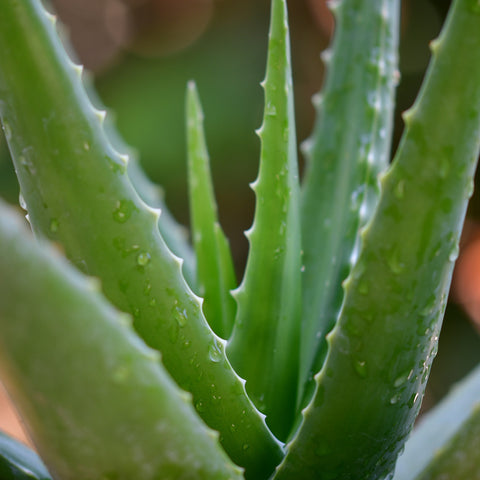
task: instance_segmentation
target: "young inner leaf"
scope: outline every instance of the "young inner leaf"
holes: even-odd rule
[[[355,260],[359,240],[358,230],[370,218],[377,203],[378,191],[377,176],[389,163],[396,79],[399,8],[399,0],[343,0],[335,4],[336,27],[331,53],[325,56],[327,76],[322,95],[316,101],[317,121],[312,136],[306,144],[307,166],[302,192],[302,244],[304,252],[303,297],[299,408],[311,396],[313,384],[305,391],[306,385],[321,368],[327,349],[325,337],[335,324],[343,298],[342,284]]]
[[[257,199],[254,223],[248,234],[250,248],[244,280],[234,295],[238,303],[238,312],[232,338],[227,348],[229,358],[241,376],[245,378],[247,391],[257,406],[267,417],[267,423],[278,438],[285,439],[291,429],[294,415],[298,377],[298,349],[300,318],[300,281],[301,259],[299,210],[299,194],[292,82],[286,6],[284,0],[273,0],[272,5],[269,49],[266,79],[263,85],[265,90],[265,107],[263,124],[259,131],[261,142],[261,155],[259,176],[253,187]]]
[[[217,212],[209,166],[209,160],[203,130],[203,115],[195,85],[192,81],[188,86],[187,101],[188,164],[191,220],[193,241],[197,260],[197,276],[198,294],[204,298],[203,309],[207,321],[216,334],[225,339],[229,337],[232,331],[236,308],[236,304],[230,292],[236,287],[236,282],[232,258],[227,240],[218,222]]]

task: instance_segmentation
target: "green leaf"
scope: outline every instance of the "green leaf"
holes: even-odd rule
[[[0,431],[0,478],[3,480],[51,480],[51,476],[36,453],[18,441]]]
[[[102,126],[104,114],[94,110],[85,93],[78,68],[72,65],[58,39],[52,19],[36,0],[21,1],[9,0],[3,3],[0,26],[0,113],[33,229],[37,236],[46,236],[61,244],[72,263],[88,274],[100,277],[105,296],[118,308],[133,315],[135,329],[148,345],[162,352],[163,363],[180,387],[192,393],[197,410],[206,423],[221,434],[220,440],[228,454],[254,478],[267,476],[282,457],[282,450],[245,393],[243,383],[230,366],[224,355],[224,344],[210,329],[202,314],[200,301],[187,286],[181,272],[181,261],[173,256],[158,232],[158,212],[145,205],[134,189],[126,172],[125,158],[118,155],[106,138]]]
[[[300,319],[300,290],[301,256],[299,211],[299,194],[290,53],[286,5],[283,0],[273,0],[272,5],[268,60],[266,78],[264,83],[265,95],[264,122],[258,133],[261,139],[261,155],[259,176],[253,187],[257,198],[254,224],[247,234],[250,244],[250,248],[245,275],[242,284],[234,294],[238,304],[238,312],[232,337],[228,345],[228,356],[236,370],[245,378],[247,391],[257,406],[267,417],[267,424],[279,438],[285,439],[292,427],[298,380],[298,350]]]
[[[378,199],[378,173],[388,167],[394,107],[394,92],[397,81],[397,55],[399,8],[399,0],[343,0],[331,3],[336,22],[333,46],[323,54],[327,69],[327,76],[322,95],[315,98],[317,119],[312,136],[305,144],[306,169],[302,192],[302,240],[304,255],[302,332],[301,351],[300,406],[311,397],[313,384],[304,392],[305,386],[320,369],[324,361],[327,349],[325,337],[335,324],[344,295],[341,284],[348,275],[359,247],[358,231],[372,215]]]
[[[187,100],[187,121],[189,192],[192,232],[193,241],[197,260],[197,282],[199,295],[204,298],[203,309],[207,321],[216,334],[225,339],[229,337],[232,331],[236,308],[236,304],[230,292],[237,286],[232,258],[228,242],[219,224],[210,171],[209,161],[203,128],[203,114],[195,85],[192,81],[188,84]]]
[[[2,249],[0,260],[0,368],[2,379],[14,400],[43,459],[57,479],[149,479],[185,477],[203,479],[217,478],[221,479],[242,478],[240,469],[231,462],[218,443],[218,433],[207,429],[193,408],[191,395],[181,391],[161,365],[159,354],[145,346],[131,329],[131,319],[113,309],[100,293],[98,282],[81,275],[50,249],[33,242],[20,221],[3,204],[0,208],[0,242]]]
[[[473,177],[480,148],[480,12],[477,0],[456,0],[439,39],[432,44],[433,59],[417,102],[405,116],[406,130],[392,167],[381,181],[381,198],[374,216],[362,233],[362,246],[358,260],[345,284],[346,295],[338,323],[328,338],[329,352],[322,370],[316,377],[317,386],[313,401],[304,411],[304,420],[297,435],[288,447],[288,453],[276,476],[278,480],[292,477],[328,479],[337,478],[373,479],[389,474],[418,413],[431,364],[436,352],[438,338],[468,199],[472,193]]]
[[[477,404],[469,417],[461,427],[449,444],[436,453],[434,460],[415,480],[443,480],[447,479],[464,480],[474,480],[480,478],[480,457],[479,453],[480,449],[480,405]]]
[[[415,428],[396,464],[393,480],[408,480],[424,478],[420,473],[426,470],[436,469],[436,463],[443,464],[449,458],[460,458],[463,466],[467,464],[471,458],[475,465],[478,474],[463,478],[468,479],[477,478],[480,471],[479,454],[480,450],[477,441],[480,436],[477,432],[476,438],[471,438],[470,445],[464,446],[469,449],[468,455],[463,455],[456,441],[451,442],[456,436],[458,439],[468,437],[474,428],[478,428],[478,413],[477,408],[480,397],[480,367],[476,367],[469,375],[456,385],[450,393],[438,404],[421,417],[419,424]],[[451,472],[449,478],[460,480],[459,471]],[[444,468],[439,465],[440,471]],[[440,461],[440,457],[446,458]]]
[[[129,159],[127,167],[128,176],[139,196],[146,204],[154,208],[159,209],[161,213],[158,221],[158,225],[161,235],[171,252],[177,256],[182,260],[182,272],[187,282],[192,288],[196,288],[196,263],[193,251],[188,243],[188,233],[186,228],[178,224],[166,206],[164,199],[164,193],[162,188],[151,182],[142,169],[137,159],[129,154]]]

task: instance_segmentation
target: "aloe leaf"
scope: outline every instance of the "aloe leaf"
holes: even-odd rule
[[[188,242],[188,230],[177,222],[166,206],[164,199],[164,194],[163,189],[151,181],[146,175],[141,167],[137,158],[129,154],[127,169],[128,176],[132,184],[142,200],[148,205],[152,207],[160,210],[161,214],[158,221],[158,225],[161,235],[171,252],[182,259],[182,272],[187,282],[192,288],[196,288],[196,262],[194,253]]]
[[[114,116],[111,111],[105,118],[103,126],[108,139],[116,151],[128,154],[127,173],[132,184],[142,200],[148,205],[156,209],[160,209],[161,213],[158,223],[159,230],[169,249],[177,256],[182,259],[182,272],[187,282],[191,287],[195,287],[196,268],[195,256],[188,240],[188,232],[186,228],[177,222],[166,206],[163,189],[148,178],[141,165],[136,150],[127,145],[115,127]],[[82,72],[82,82],[89,98],[95,108],[105,111],[105,107],[94,88],[91,75],[87,72]],[[61,36],[62,43],[67,40]],[[71,46],[67,51],[72,52]]]
[[[17,217],[1,205],[0,212],[0,241],[2,248],[0,259],[0,352],[2,379],[20,411],[38,450],[56,479],[90,479],[107,478],[124,479],[141,478],[145,480],[163,478],[242,478],[241,470],[230,461],[218,442],[218,433],[208,429],[195,412],[190,394],[181,391],[161,365],[159,354],[145,346],[131,328],[130,321],[108,304],[100,292],[99,283],[85,278],[51,250],[34,243]]]
[[[447,479],[464,480],[474,480],[480,478],[479,452],[480,446],[480,405],[477,403],[469,418],[462,426],[448,445],[436,453],[435,457],[428,467],[414,480],[443,480]]]
[[[394,104],[394,92],[397,81],[397,53],[399,10],[399,0],[343,0],[331,3],[336,22],[333,44],[323,55],[327,69],[327,76],[322,95],[315,98],[317,121],[311,137],[304,145],[307,163],[302,192],[302,242],[304,254],[303,293],[300,394],[305,398],[311,396],[312,387],[303,393],[305,385],[322,366],[327,350],[325,336],[335,325],[343,297],[342,282],[347,276],[356,255],[359,229],[371,216],[378,200],[378,173],[386,168],[389,162]]]
[[[466,444],[459,448],[458,440],[469,438],[472,432],[478,428],[478,406],[480,398],[480,367],[478,367],[465,378],[438,404],[431,410],[422,416],[419,424],[414,430],[396,464],[393,480],[408,480],[424,478],[421,472],[436,469],[435,464],[443,464],[446,459],[461,458],[462,468],[466,466],[470,459],[475,462],[476,475],[460,477],[459,471],[449,472],[449,478],[457,480],[478,478],[480,471],[478,440],[480,436],[479,432]],[[465,448],[469,448],[469,454],[465,455],[461,453]],[[438,467],[442,472],[445,467],[439,465]],[[445,455],[444,461],[439,459]]]
[[[207,424],[221,433],[221,443],[234,461],[246,469],[248,475],[261,477],[271,472],[282,455],[282,450],[267,428],[263,419],[246,395],[242,381],[231,368],[224,355],[224,344],[210,329],[202,314],[200,301],[187,286],[181,272],[181,261],[170,252],[158,231],[158,212],[145,205],[138,196],[126,173],[125,159],[117,154],[108,141],[102,129],[103,114],[93,109],[83,88],[78,67],[71,64],[56,34],[53,20],[37,0],[20,1],[8,0],[2,4],[0,22],[0,109],[3,125],[33,229],[37,236],[46,236],[62,245],[68,258],[83,271],[100,278],[105,295],[118,308],[133,315],[135,329],[149,346],[161,351],[164,365],[180,386],[193,394],[195,407]]]
[[[338,323],[328,337],[329,352],[322,370],[316,377],[317,386],[313,400],[305,410],[303,422],[295,438],[288,446],[287,455],[277,474],[276,479],[299,478],[354,478],[358,480],[380,478],[390,472],[418,413],[431,364],[436,352],[439,333],[468,199],[472,192],[473,176],[480,147],[480,11],[477,0],[456,0],[440,37],[432,45],[433,58],[417,102],[405,116],[406,130],[392,167],[381,181],[382,194],[375,214],[362,233],[362,245],[358,260],[345,284],[346,296]]]
[[[234,294],[238,304],[238,312],[232,337],[228,345],[228,356],[235,368],[246,381],[247,391],[258,407],[267,417],[267,424],[279,438],[285,439],[292,425],[295,407],[298,378],[298,349],[300,318],[300,284],[301,256],[299,210],[299,195],[292,83],[286,4],[283,0],[274,0],[272,4],[268,59],[266,78],[263,84],[265,92],[265,108],[263,125],[258,132],[261,140],[261,155],[259,176],[253,186],[256,196],[256,204],[254,224],[247,234],[250,246],[245,275],[241,285]]]
[[[194,82],[190,82],[188,86],[187,99],[187,120],[189,191],[192,236],[197,260],[197,282],[199,295],[204,298],[203,309],[207,321],[216,334],[225,339],[229,337],[232,331],[236,308],[236,304],[230,292],[237,286],[235,276],[233,262],[228,242],[219,224],[216,205],[210,171],[209,161],[203,127],[203,113]]]
[[[20,442],[0,431],[0,477],[3,480],[51,480],[51,476],[36,453]]]

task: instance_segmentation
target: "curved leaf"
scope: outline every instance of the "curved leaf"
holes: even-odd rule
[[[158,231],[159,212],[145,205],[134,189],[126,172],[126,158],[117,154],[105,136],[102,125],[104,114],[92,108],[81,81],[80,68],[72,65],[56,35],[53,18],[45,12],[38,0],[3,2],[0,26],[0,113],[33,229],[37,236],[46,236],[62,245],[68,258],[83,271],[100,278],[105,295],[118,308],[133,315],[135,329],[149,346],[161,351],[163,364],[181,387],[192,393],[197,411],[209,426],[221,433],[220,441],[233,460],[247,469],[247,474],[261,477],[271,472],[282,456],[282,450],[266,426],[264,420],[246,395],[242,382],[225,358],[223,341],[213,334],[202,314],[200,301],[187,286],[181,272],[181,261],[170,252]]]
[[[345,283],[346,296],[337,325],[328,337],[329,352],[322,370],[316,377],[317,386],[313,401],[304,411],[304,420],[296,437],[288,446],[288,453],[277,473],[276,479],[287,479],[294,475],[303,478],[358,480],[380,478],[390,473],[417,416],[432,361],[435,355],[460,234],[473,183],[473,177],[480,148],[480,11],[477,0],[456,0],[441,35],[432,45],[433,58],[417,102],[405,116],[406,129],[392,167],[382,179],[380,201],[374,216],[361,234],[362,244],[358,260]]]
[[[21,413],[35,445],[55,478],[66,480],[110,478],[115,480],[138,478],[143,480],[163,478],[220,479],[242,478],[240,469],[231,462],[218,443],[218,433],[209,430],[194,411],[191,395],[181,391],[161,365],[159,354],[145,346],[131,328],[131,320],[112,308],[100,293],[98,282],[84,277],[46,246],[34,243],[20,222],[1,204],[0,209],[0,273],[0,368],[2,379]]]

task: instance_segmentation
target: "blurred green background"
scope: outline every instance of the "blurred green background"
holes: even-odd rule
[[[91,72],[101,101],[115,114],[117,127],[126,141],[137,149],[142,163],[149,176],[164,187],[168,206],[180,222],[188,224],[184,107],[184,99],[187,80],[194,79],[197,83],[205,111],[206,129],[221,222],[232,245],[240,281],[248,246],[242,232],[251,226],[255,198],[248,185],[257,175],[260,142],[253,131],[260,126],[263,108],[263,93],[259,84],[265,71],[269,7],[270,0],[82,0],[51,0],[52,6],[65,26],[64,34],[73,46],[77,60]],[[290,0],[289,5],[298,139],[304,140],[311,130],[314,117],[310,98],[321,86],[323,75],[320,53],[328,44],[333,28],[333,20],[323,0]],[[428,42],[437,35],[449,6],[450,0],[403,0],[400,57],[401,82],[397,91],[395,146],[402,131],[400,113],[411,105],[421,82],[429,57]],[[480,360],[480,339],[458,306],[449,305],[438,357],[435,361],[425,407],[444,395],[453,381],[461,376]],[[4,139],[0,137],[0,195],[15,204],[18,200],[18,188]],[[471,206],[471,216],[476,217],[478,200],[474,197]]]

